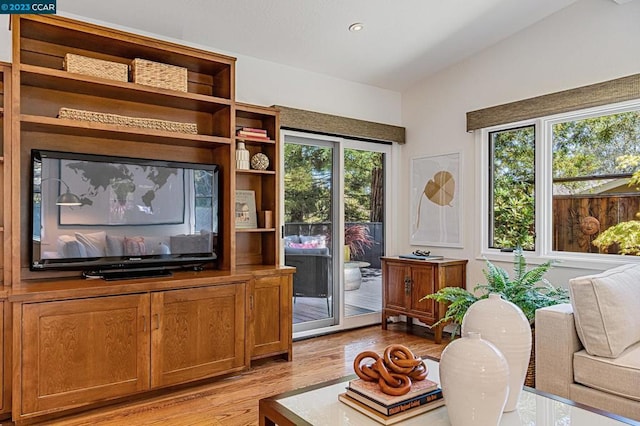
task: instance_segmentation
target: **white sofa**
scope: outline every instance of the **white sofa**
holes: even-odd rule
[[[133,236],[111,235],[103,231],[89,233],[76,232],[72,235],[59,235],[56,241],[56,252],[45,252],[44,258],[89,258],[109,256],[121,257],[126,256],[182,254],[189,253],[206,253],[211,251],[211,239],[213,234],[206,232],[188,235],[183,234],[168,236],[145,236],[139,235]]]
[[[599,274],[570,279],[571,303],[558,305],[537,310],[535,321],[536,388],[583,404],[640,421],[640,265],[624,265]]]

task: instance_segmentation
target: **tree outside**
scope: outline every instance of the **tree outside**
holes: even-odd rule
[[[382,234],[376,230],[382,226],[384,206],[383,197],[384,182],[383,177],[383,153],[352,149],[344,149],[344,186],[345,240],[347,244],[352,246],[352,257],[361,259],[374,245],[374,236]],[[331,230],[331,199],[333,188],[332,178],[333,170],[332,148],[297,144],[285,144],[285,223],[317,224],[322,223],[327,225],[326,229]]]
[[[603,116],[557,123],[552,126],[554,218],[554,233],[577,233],[575,230],[585,218],[595,219],[607,228],[611,226],[610,220],[625,222],[637,212],[623,212],[624,207],[635,204],[616,201],[621,207],[613,207],[612,201],[602,201],[614,193],[620,199],[638,197],[637,191],[638,181],[632,180],[633,172],[638,173],[638,159],[640,155],[640,111],[631,111]],[[492,247],[500,248],[521,246],[526,250],[534,250],[535,208],[535,135],[533,126],[491,133],[492,166],[490,179],[492,183]],[[556,211],[555,198],[581,198],[585,200],[580,209],[563,212]],[[594,234],[579,251],[591,251],[594,247],[591,242],[598,236]],[[581,235],[569,235],[566,239],[579,239]],[[601,201],[595,201],[596,194]],[[559,218],[566,219],[564,224]]]

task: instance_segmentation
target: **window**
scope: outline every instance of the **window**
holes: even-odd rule
[[[497,249],[514,248],[519,246],[526,250],[534,250],[535,222],[535,205],[534,201],[535,185],[535,126],[527,126],[519,128],[490,132],[489,136],[490,204],[490,214],[489,247]]]
[[[542,256],[549,255],[558,257],[611,259],[611,255],[640,254],[640,101],[550,117],[546,117],[515,125],[486,129],[482,132],[484,188],[482,201],[488,216],[484,219],[483,252],[489,253],[521,246]]]
[[[213,190],[214,182],[213,175],[211,172],[204,170],[193,170],[194,178],[195,210],[195,231],[198,232],[202,229],[212,229],[213,233],[218,231],[212,225],[211,220],[213,215],[211,210],[214,205],[212,198],[214,193]]]

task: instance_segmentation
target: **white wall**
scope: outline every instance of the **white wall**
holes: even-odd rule
[[[400,93],[375,87],[338,79],[332,77],[229,52],[212,46],[197,45],[178,40],[73,15],[60,13],[61,15],[80,20],[183,44],[236,57],[236,99],[239,101],[268,106],[275,104],[394,125],[400,125],[401,97]],[[0,16],[0,60],[11,63],[11,34],[8,28],[8,18]]]
[[[478,259],[480,231],[477,227],[477,218],[482,213],[478,207],[476,193],[476,168],[474,134],[466,132],[466,113],[477,109],[603,81],[640,72],[640,56],[637,52],[640,38],[640,1],[619,5],[609,0],[580,0],[567,8],[494,46],[425,80],[402,94],[402,125],[407,128],[407,145],[403,147],[400,162],[407,165],[412,157],[461,151],[464,157],[463,188],[464,226],[464,249],[433,248],[433,250],[451,257],[470,258],[468,282],[470,288],[483,281],[482,270],[484,262]],[[409,171],[407,166],[401,171],[399,188],[405,188],[400,196],[399,226],[393,234],[399,237],[398,253],[412,251],[409,241]],[[567,278],[591,272],[584,269],[554,268],[549,275],[555,284],[566,284]],[[511,264],[505,264],[506,270],[511,271]]]
[[[0,15],[0,61],[8,62],[12,62],[11,47],[11,33],[9,29],[9,15]]]

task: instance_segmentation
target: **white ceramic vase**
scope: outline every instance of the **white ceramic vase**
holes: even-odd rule
[[[236,169],[241,170],[248,170],[250,166],[250,159],[249,161],[250,153],[246,148],[244,142],[238,142],[236,152]]]
[[[530,324],[520,308],[511,302],[505,300],[498,294],[490,294],[488,298],[480,300],[471,305],[464,316],[462,324],[462,332],[481,332],[482,338],[494,344],[502,353],[508,362],[510,374],[509,395],[504,411],[509,412],[516,409],[518,401],[524,382],[531,354],[532,336]]]
[[[508,394],[509,371],[506,359],[498,349],[491,343],[481,338],[480,333],[471,332],[451,342],[442,353],[439,368],[440,382],[450,421],[453,426],[484,426],[497,425],[500,421]]]

